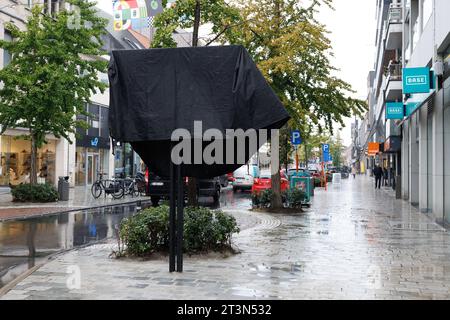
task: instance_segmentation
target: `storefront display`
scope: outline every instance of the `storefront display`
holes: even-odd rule
[[[20,139],[10,136],[3,135],[0,140],[0,157],[1,161],[0,178],[0,186],[17,185],[30,182],[31,166],[31,144],[29,140]],[[38,150],[37,160],[38,178],[38,183],[44,183],[55,184],[56,144],[54,140],[49,140],[48,143]]]

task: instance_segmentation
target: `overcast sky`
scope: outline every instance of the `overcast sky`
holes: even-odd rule
[[[334,11],[325,7],[321,9],[319,16],[319,20],[327,26],[330,32],[329,37],[332,42],[334,54],[334,65],[340,70],[337,74],[340,78],[351,84],[356,93],[354,98],[366,99],[367,93],[367,74],[373,68],[375,31],[376,25],[375,18],[376,0],[334,0]],[[346,145],[351,144],[350,131],[350,125],[353,119],[346,119],[347,126],[342,131],[341,135]],[[98,6],[104,10],[112,14],[112,0],[98,0]]]
[[[367,94],[367,76],[369,71],[373,69],[374,57],[374,47],[376,28],[375,12],[376,6],[376,0],[334,0],[334,11],[326,8],[322,9],[319,15],[319,20],[326,25],[331,33],[329,37],[332,43],[334,54],[334,65],[340,70],[337,74],[341,79],[346,81],[351,84],[356,93],[353,97],[366,100]],[[343,129],[341,135],[346,145],[350,145],[351,141],[350,125],[353,119],[348,119],[346,128]]]

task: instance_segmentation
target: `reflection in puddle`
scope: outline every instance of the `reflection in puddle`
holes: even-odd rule
[[[136,211],[135,205],[120,206],[60,214],[15,221],[0,222],[0,288],[22,273],[36,265],[40,261],[52,254],[109,238],[114,238],[116,229],[123,218],[133,215]]]

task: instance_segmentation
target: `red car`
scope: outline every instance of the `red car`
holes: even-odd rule
[[[271,178],[271,172],[261,172],[260,176],[259,177],[254,179],[254,183],[252,187],[252,193],[258,193],[265,190],[271,189],[272,185]],[[280,171],[281,179],[281,191],[283,192],[289,189],[289,181],[284,171]]]

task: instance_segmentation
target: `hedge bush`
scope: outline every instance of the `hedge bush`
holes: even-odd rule
[[[295,188],[286,190],[282,195],[282,200],[285,207],[292,208],[301,208],[302,204],[305,200],[306,196],[305,192]],[[270,208],[271,204],[271,200],[273,195],[273,189],[269,189],[256,193],[252,193],[252,202],[253,208],[263,209]]]
[[[35,185],[27,184],[22,184],[11,188],[11,192],[13,197],[13,202],[36,202],[43,203],[54,202],[58,201],[58,193],[54,186],[49,184],[39,184]]]
[[[302,207],[302,203],[304,202],[306,198],[306,194],[304,191],[294,188],[292,189],[287,190],[286,194],[286,198],[288,207],[293,208],[300,208]]]
[[[205,208],[193,208],[189,207],[185,208],[184,223],[184,241],[183,250],[187,253],[193,253],[213,251],[218,251],[230,246],[232,234],[240,231],[237,225],[235,218],[220,211],[215,211]],[[134,216],[123,220],[121,224],[119,234],[120,240],[126,248],[125,254],[135,256],[145,256],[157,252],[167,252],[169,248],[169,207],[163,204],[162,206],[143,210]]]
[[[256,193],[257,192],[252,193],[252,201],[253,207],[258,208],[269,208],[271,204],[271,202],[273,195],[273,190],[271,189],[267,189]]]

